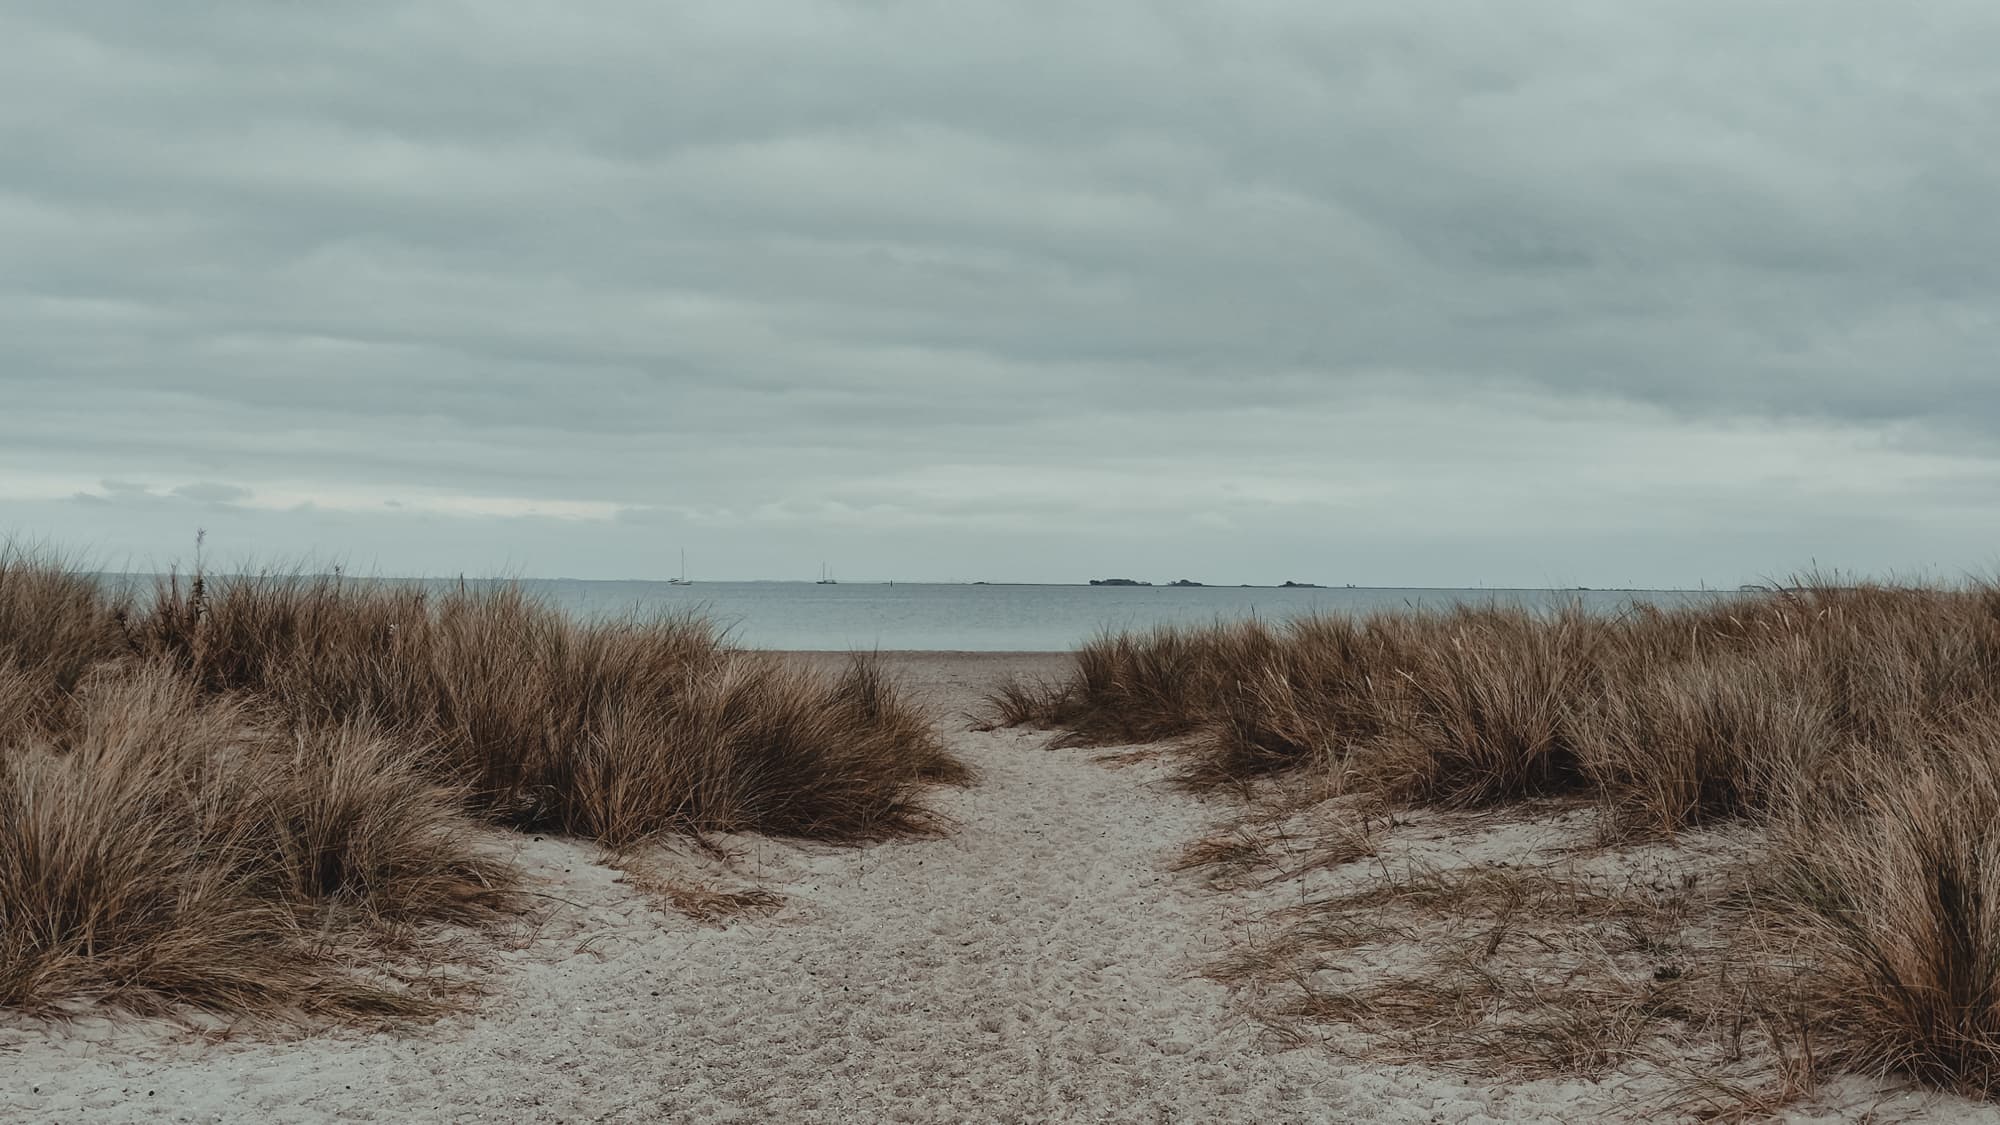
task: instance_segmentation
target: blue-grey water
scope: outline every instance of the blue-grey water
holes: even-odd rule
[[[735,642],[753,647],[792,650],[855,649],[1021,651],[1065,650],[1106,629],[1141,629],[1163,624],[1199,624],[1256,617],[1275,622],[1313,613],[1365,613],[1414,607],[1447,608],[1456,603],[1518,605],[1547,609],[1577,602],[1594,612],[1616,613],[1639,601],[1668,607],[1719,595],[1690,591],[1466,590],[1333,588],[1117,587],[1033,585],[741,583],[711,582],[679,587],[660,582],[555,580],[522,580],[523,586],[578,614],[593,615],[695,608],[728,628]]]
[[[581,618],[697,612],[711,618],[739,645],[776,650],[875,650],[1059,651],[1069,649],[1105,630],[1138,630],[1166,624],[1197,625],[1256,618],[1275,623],[1313,614],[1362,614],[1409,609],[1447,609],[1456,604],[1518,606],[1544,611],[1574,604],[1594,613],[1615,614],[1640,603],[1668,607],[1733,595],[1707,591],[1641,591],[1520,589],[1312,588],[939,584],[913,583],[703,582],[680,587],[663,581],[599,581],[564,579],[516,579],[522,588]],[[153,575],[104,575],[105,580],[135,594],[153,588]],[[347,579],[362,582],[418,581],[434,588],[457,584],[443,580]]]

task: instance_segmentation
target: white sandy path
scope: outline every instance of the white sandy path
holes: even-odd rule
[[[325,1034],[287,1043],[249,1036],[214,1045],[154,1026],[87,1019],[68,1029],[0,1026],[0,1119],[28,1121],[1038,1121],[1489,1121],[1565,1117],[1561,1096],[1538,1104],[1421,1068],[1365,1067],[1312,1050],[1272,1051],[1198,967],[1226,945],[1225,899],[1166,869],[1170,856],[1211,822],[1217,812],[1166,786],[1158,763],[1112,770],[1085,752],[1045,752],[1039,735],[1005,732],[952,736],[983,776],[977,788],[940,794],[936,804],[959,825],[949,838],[842,850],[742,840],[736,875],[756,874],[788,898],[780,914],[717,928],[659,912],[578,844],[524,842],[522,860],[569,901],[533,942],[505,955],[489,995],[469,1014],[400,1035]],[[964,689],[990,662],[972,661],[926,681],[947,716],[969,701]]]

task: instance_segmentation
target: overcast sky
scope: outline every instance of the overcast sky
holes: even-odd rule
[[[385,573],[666,577],[685,548],[695,577],[847,577],[1076,581],[1095,576],[1412,585],[1726,585],[1818,566],[1950,577],[2000,564],[2000,145],[2000,11],[1989,0],[1410,4],[1405,0],[1038,3],[456,2],[306,4],[12,1],[0,7],[0,531],[139,569],[187,556],[199,526],[219,559],[329,559]]]

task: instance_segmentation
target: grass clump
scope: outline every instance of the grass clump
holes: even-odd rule
[[[920,801],[925,785],[966,782],[969,773],[869,657],[832,676],[728,646],[698,618],[576,622],[510,585],[430,587],[303,574],[168,578],[149,600],[114,597],[98,580],[55,561],[0,549],[0,1005],[45,1013],[103,1001],[138,1010],[399,1018],[437,1011],[453,986],[396,967],[447,926],[483,926],[519,908],[516,871],[478,842],[488,825],[572,834],[621,852],[679,832],[749,831],[856,842],[937,828]]]
[[[1559,976],[1512,977],[1490,947],[1433,952],[1424,970],[1381,991],[1297,987],[1300,1018],[1380,1027],[1410,1019],[1454,1029],[1455,1051],[1483,1036],[1499,1044],[1546,1032],[1548,1055],[1592,1074],[1637,1048],[1634,1029],[1757,1027],[1794,1095],[1831,1068],[1905,1077],[1984,1097],[2000,1095],[2000,586],[1908,587],[1809,581],[1797,586],[1612,615],[1471,608],[1098,637],[1080,650],[1067,680],[993,700],[994,721],[1056,725],[1070,742],[1094,744],[1173,736],[1187,741],[1185,780],[1198,788],[1276,786],[1281,806],[1359,797],[1405,808],[1521,808],[1537,797],[1594,804],[1600,842],[1626,848],[1731,826],[1755,839],[1742,892],[1704,907],[1732,938],[1653,981],[1610,938],[1561,964]],[[1357,919],[1355,901],[1319,899],[1272,949],[1297,951],[1397,939]],[[1271,869],[1266,837],[1241,829],[1198,844],[1183,862],[1227,872]],[[1267,978],[1305,981],[1320,965],[1262,951],[1237,960]],[[1520,912],[1589,928],[1582,906],[1527,898]],[[1553,999],[1565,988],[1599,1000],[1569,1013]],[[1593,1034],[1621,1045],[1612,1053],[1580,1049]],[[1557,927],[1537,938],[1543,951],[1564,947]]]
[[[566,828],[620,849],[668,832],[750,831],[809,838],[857,841],[927,831],[931,823],[915,797],[926,781],[964,781],[966,768],[944,750],[867,658],[856,657],[845,676],[832,682],[774,657],[738,653],[678,683],[671,707],[604,711],[586,728],[584,748],[567,764],[572,805],[561,812]],[[855,693],[863,687],[872,694],[864,701]]]
[[[300,745],[259,725],[240,702],[202,700],[187,681],[159,665],[89,682],[73,705],[69,727],[0,749],[0,1005],[47,1013],[77,1000],[107,1000],[143,1012],[184,1006],[227,1012],[408,1016],[432,1010],[434,998],[364,963],[386,945],[378,922],[467,922],[506,909],[513,878],[471,847],[455,806],[384,759],[382,749],[346,733],[338,744]],[[336,747],[355,756],[336,765],[327,758]]]
[[[1432,803],[1472,805],[1573,791],[1583,782],[1571,712],[1576,700],[1589,694],[1595,680],[1594,647],[1602,641],[1602,628],[1572,608],[1542,619],[1520,610],[1458,611],[1443,622],[1444,634],[1405,649],[1407,667],[1400,669],[1408,709],[1398,724],[1399,785],[1415,799]]]
[[[1852,759],[1828,789],[1800,802],[1780,831],[1772,898],[1778,911],[1771,929],[1798,959],[1799,969],[1790,979],[1801,1012],[1832,1063],[1867,1072],[1908,1074],[1948,1089],[1990,1098],[2000,1091],[2000,744],[1993,731],[1943,742],[1932,754],[1913,760]]]
[[[512,827],[577,834],[620,848],[671,831],[751,831],[839,840],[871,839],[916,830],[923,820],[915,799],[923,783],[965,781],[966,768],[942,749],[927,719],[907,703],[870,657],[856,656],[842,675],[829,679],[767,655],[729,649],[706,622],[692,616],[577,622],[513,587],[428,589],[327,576],[277,575],[167,584],[144,639],[146,649],[177,664],[208,693],[251,693],[303,726],[365,721],[425,749],[423,758],[484,817]]]

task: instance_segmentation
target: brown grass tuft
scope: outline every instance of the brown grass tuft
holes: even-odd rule
[[[667,896],[674,909],[699,921],[714,922],[753,913],[775,911],[783,906],[783,897],[764,889],[725,891],[703,886],[682,886],[668,891]]]
[[[384,948],[374,922],[460,922],[504,908],[512,877],[464,845],[458,813],[423,786],[395,786],[395,774],[354,783],[310,759],[328,747],[296,747],[274,739],[236,702],[202,703],[191,685],[167,669],[151,666],[91,683],[74,703],[72,725],[58,737],[0,748],[0,1005],[47,1012],[68,1000],[107,1000],[141,1011],[167,1011],[180,1006],[268,1015],[411,1016],[435,1010],[430,1000],[366,964]],[[358,826],[352,816],[361,800],[369,804]]]
[[[1985,1097],[2000,1092],[2000,742],[1984,732],[1943,742],[1931,754],[1910,760],[1851,759],[1838,783],[1802,802],[1779,834],[1772,929],[1799,969],[1789,980],[1810,1033],[1829,1059],[1848,1068],[1878,1074],[1907,1074],[1949,1089]]]
[[[514,868],[478,846],[479,822],[579,834],[620,852],[677,832],[756,831],[850,842],[939,829],[920,799],[927,784],[968,782],[970,775],[872,658],[860,656],[834,677],[724,645],[706,623],[690,617],[575,622],[511,586],[429,588],[307,574],[169,577],[145,606],[114,599],[96,579],[46,558],[0,547],[0,1005],[50,1013],[95,1000],[158,1013],[189,1007],[265,1016],[406,1017],[434,1013],[457,986],[396,969],[444,926],[484,925],[518,908]],[[710,908],[763,904],[721,894]]]
[[[576,761],[573,789],[577,803],[566,826],[617,850],[670,832],[755,831],[812,838],[856,841],[932,831],[936,825],[916,799],[923,781],[957,771],[931,735],[899,708],[875,719],[830,694],[839,688],[777,657],[733,653],[684,683],[673,707],[607,714]]]
[[[577,623],[512,586],[434,590],[324,576],[278,575],[168,583],[148,632],[149,648],[176,662],[210,692],[249,691],[303,724],[363,721],[430,749],[424,757],[484,815],[506,825],[584,835],[618,848],[667,832],[729,830],[860,840],[923,828],[916,794],[923,783],[967,781],[968,769],[943,749],[927,719],[906,701],[871,658],[858,656],[833,680],[769,658],[726,648],[706,623],[690,616]]]
[[[699,882],[642,883],[641,888],[655,895],[673,910],[699,922],[717,924],[749,915],[772,913],[782,908],[785,900],[781,895],[764,888],[727,890]]]
[[[1537,1057],[1575,1073],[1597,1073],[1632,1051],[1634,1021],[1762,1028],[1764,1076],[1709,1077],[1749,1099],[1806,1088],[1831,1066],[1907,1077],[1988,1097],[2000,1094],[2000,740],[2000,586],[1896,587],[1807,579],[1796,585],[1671,609],[1638,607],[1618,616],[1476,608],[1100,636],[1081,648],[1065,682],[1003,692],[995,718],[1060,726],[1073,743],[1192,737],[1184,779],[1194,787],[1289,792],[1292,810],[1347,797],[1418,806],[1493,807],[1544,796],[1594,799],[1604,840],[1625,844],[1740,823],[1762,839],[1764,878],[1727,907],[1736,946],[1673,968],[1672,983],[1599,972],[1594,985],[1566,984],[1591,1002],[1566,1014],[1545,976],[1514,980],[1485,960],[1519,931],[1509,918],[1544,914],[1591,927],[1595,900],[1540,901],[1527,886],[1467,957],[1434,959],[1426,976],[1332,993],[1316,982],[1330,950],[1419,939],[1350,902],[1320,899],[1297,911],[1279,940],[1243,951],[1220,970],[1237,980],[1294,980],[1300,1020],[1365,1024],[1405,1011],[1456,1031],[1424,1049],[1449,1054],[1477,1043],[1539,1043]],[[1256,815],[1193,846],[1184,860],[1235,881],[1278,869]],[[1492,903],[1462,883],[1449,891],[1412,885],[1369,909],[1406,913],[1423,894],[1441,895],[1461,917],[1479,917]],[[1348,854],[1336,817],[1319,828],[1332,855]]]

